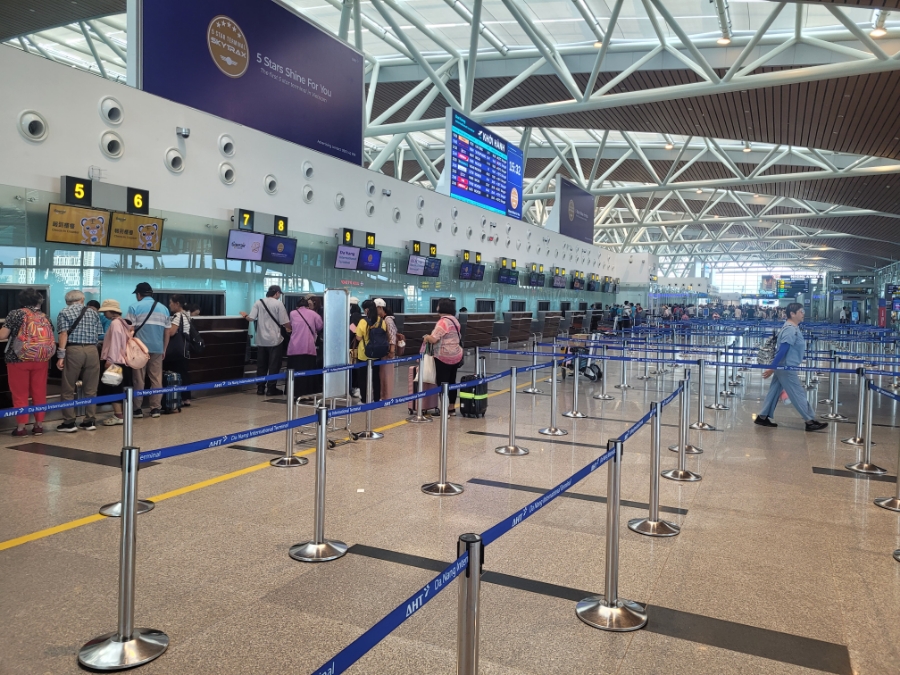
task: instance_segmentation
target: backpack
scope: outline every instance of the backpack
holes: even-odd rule
[[[56,352],[56,344],[52,326],[46,316],[41,312],[24,309],[25,314],[22,326],[12,344],[12,350],[21,362],[45,362],[50,360]]]
[[[206,347],[205,341],[191,321],[188,338],[190,354],[197,356],[201,355],[204,351]]]
[[[376,323],[368,328],[368,339],[364,340],[364,352],[367,358],[372,359],[377,359],[382,358],[388,354],[389,350],[389,345],[387,332],[383,327],[383,322],[380,318]]]
[[[763,365],[771,364],[775,356],[779,331],[775,330],[773,333],[761,346],[757,354],[757,363]]]
[[[147,348],[141,340],[135,337],[130,337],[127,341],[125,347],[125,354],[124,359],[127,366],[133,369],[142,369],[149,361],[150,356]]]

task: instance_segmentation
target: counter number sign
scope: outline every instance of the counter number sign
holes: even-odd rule
[[[470,260],[470,251],[466,250],[463,250],[462,255],[464,263],[465,262],[469,262]]]
[[[348,228],[343,228],[342,241],[343,245],[352,246],[353,242],[353,230]]]
[[[238,229],[252,232],[254,229],[255,212],[250,210],[239,209],[237,211],[237,221]]]
[[[429,256],[432,257],[436,257],[437,255],[437,248],[436,244],[430,244],[429,247]]]
[[[288,219],[287,217],[275,215],[274,218],[274,234],[280,236],[287,236],[288,232]]]
[[[127,190],[127,212],[140,215],[149,215],[149,191],[130,187]]]
[[[481,254],[480,252],[476,252],[475,256],[475,260],[476,264],[480,264],[482,259]]]
[[[412,243],[412,248],[413,254],[419,255],[421,252],[421,242],[419,241],[413,240]]]
[[[374,249],[375,247],[376,237],[375,233],[371,232],[366,232],[366,248]]]
[[[90,180],[68,176],[63,177],[64,185],[64,200],[66,204],[88,207],[92,207],[92,183]]]

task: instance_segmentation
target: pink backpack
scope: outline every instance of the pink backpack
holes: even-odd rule
[[[125,365],[133,369],[142,369],[149,361],[150,356],[148,350],[144,343],[139,339],[135,337],[130,337],[127,341],[125,347]]]

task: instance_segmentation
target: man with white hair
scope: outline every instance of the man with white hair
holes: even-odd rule
[[[76,382],[80,379],[83,384],[83,393],[85,397],[91,398],[96,396],[101,371],[97,340],[103,329],[98,313],[85,305],[85,296],[81,290],[72,290],[65,294],[66,307],[57,316],[57,331],[59,336],[58,353],[58,366],[62,373],[61,401],[70,401],[74,399]],[[82,423],[76,427],[76,414],[74,406],[62,409],[64,422],[56,427],[57,431],[68,433],[77,432],[79,427],[84,430],[92,431],[96,429],[95,419],[96,405],[88,405]]]

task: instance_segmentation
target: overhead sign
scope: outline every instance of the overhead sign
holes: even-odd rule
[[[556,210],[558,210],[559,226],[559,233],[566,236],[588,244],[593,244],[594,226],[594,197],[588,192],[558,175],[556,183]]]
[[[143,4],[143,89],[149,92],[358,165],[362,163],[364,92],[364,57],[345,43],[276,2],[269,0],[155,0]]]
[[[109,238],[109,246],[114,247],[160,252],[163,229],[163,219],[136,214],[130,214],[114,212],[112,216],[112,222]]]

